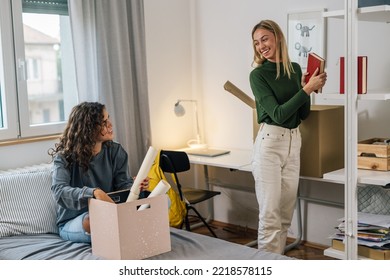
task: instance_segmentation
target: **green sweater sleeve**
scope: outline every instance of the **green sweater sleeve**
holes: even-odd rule
[[[288,128],[295,128],[300,124],[301,120],[307,118],[310,112],[310,98],[303,90],[300,83],[302,75],[299,65],[294,64],[294,69],[295,73],[292,73],[290,80],[287,75],[283,75],[278,79],[276,79],[276,67],[274,63],[267,62],[262,66],[253,70],[250,74],[250,83],[256,102],[257,114],[259,123],[263,122]]]

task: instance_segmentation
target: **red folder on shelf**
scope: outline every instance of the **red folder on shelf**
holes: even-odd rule
[[[344,94],[345,92],[345,71],[344,73],[345,65],[345,61],[344,57],[340,57],[340,88],[339,90],[340,94]]]
[[[305,76],[305,81],[307,84],[317,68],[319,69],[318,75],[319,74],[324,72],[325,64],[325,59],[324,59],[316,54],[314,53],[309,53],[308,56],[307,70],[306,70],[309,74]],[[322,92],[322,88],[317,91],[314,92]]]
[[[366,56],[358,56],[357,59],[357,93],[360,94],[366,94],[367,92],[367,73],[368,57]],[[345,92],[345,71],[344,73],[345,65],[345,61],[344,57],[340,57],[340,90],[339,88],[340,94],[344,94]]]

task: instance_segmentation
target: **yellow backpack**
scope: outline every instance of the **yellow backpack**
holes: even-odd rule
[[[185,203],[180,198],[179,194],[171,187],[168,191],[167,194],[169,197],[171,203],[169,211],[169,221],[171,227],[181,228],[184,218],[186,214],[186,207]],[[166,178],[159,165],[160,158],[160,154],[159,152],[148,174],[149,180],[149,186],[148,191],[152,191],[162,179],[167,181]]]

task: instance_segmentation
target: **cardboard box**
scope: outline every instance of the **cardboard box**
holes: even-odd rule
[[[386,250],[374,249],[366,246],[360,245],[358,245],[358,255],[364,257],[377,260],[389,260],[390,258],[390,250]],[[343,241],[335,239],[333,239],[332,242],[332,248],[343,252],[345,247]]]
[[[387,138],[373,138],[365,140],[358,142],[358,168],[362,169],[366,169],[384,171],[390,170],[390,145],[387,143],[389,139]]]
[[[344,168],[344,107],[331,105],[312,105],[310,114],[308,118],[300,123],[300,131],[302,136],[301,157],[301,165],[300,176],[313,177],[322,178],[324,173]],[[254,109],[253,126],[254,133],[252,138],[256,138],[259,127],[257,120],[256,109]]]
[[[107,259],[120,260],[135,259],[133,260],[144,259],[156,255],[167,252],[171,250],[171,245],[168,214],[168,203],[166,195],[160,195],[150,198],[146,198],[131,202],[116,204],[94,199],[90,199],[89,204],[89,210],[91,231],[92,249],[93,254]],[[150,208],[139,211],[136,208],[144,204],[149,204]]]
[[[322,178],[324,173],[344,168],[344,106],[322,105],[312,105],[309,117],[301,123],[300,128],[302,136],[301,159],[301,176],[316,177]]]
[[[312,105],[310,116],[300,124],[300,129],[302,136],[301,159],[301,169],[300,176],[317,177],[322,178],[324,173],[344,168],[344,106],[322,105]],[[229,81],[224,84],[225,90],[229,92],[253,109],[253,141],[257,136],[259,125],[257,122],[257,117],[255,101]]]

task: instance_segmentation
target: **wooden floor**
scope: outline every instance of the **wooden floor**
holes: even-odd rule
[[[210,223],[217,236],[221,239],[240,244],[247,244],[257,239],[257,231],[252,229],[248,229],[243,227],[231,225],[219,222],[214,221]],[[323,251],[327,248],[315,244],[311,244],[306,242],[302,242],[298,247],[292,249],[285,254],[288,256],[293,257],[298,259],[309,260],[332,260],[334,259],[323,255]],[[200,227],[192,230],[194,232],[205,235],[212,236],[211,234],[205,226]],[[292,239],[287,241],[290,243],[295,240]],[[257,244],[251,247],[257,248]]]

